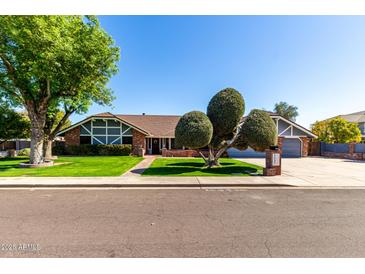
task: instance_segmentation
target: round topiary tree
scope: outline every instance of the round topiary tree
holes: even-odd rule
[[[232,137],[233,133],[244,113],[245,107],[244,99],[240,93],[236,90],[232,88],[226,88],[217,93],[210,101],[208,105],[207,111],[207,115],[212,123],[214,130],[214,135],[222,138],[227,137]]]
[[[207,146],[210,142],[212,138],[213,131],[213,127],[207,115],[202,112],[198,111],[192,111],[183,115],[180,119],[175,129],[175,141],[177,146],[183,146],[187,147],[191,149],[198,149]]]
[[[207,110],[207,115],[201,112],[197,111],[190,112],[181,117],[175,131],[176,144],[193,149],[197,149],[208,167],[219,166],[219,159],[226,150],[231,147],[235,147],[242,150],[247,149],[249,146],[258,151],[262,151],[272,145],[275,145],[277,140],[277,133],[275,124],[266,112],[261,110],[253,110],[246,119],[242,119],[245,107],[242,95],[236,89],[228,88],[217,93],[210,101]],[[206,157],[198,150],[208,145],[209,151],[208,157]]]
[[[267,112],[262,110],[254,109],[250,113],[246,118],[241,128],[237,138],[235,142],[232,146],[242,150],[242,144],[244,144],[243,147],[245,149],[249,146],[255,150],[261,152],[270,147],[277,144],[277,132],[275,124]]]

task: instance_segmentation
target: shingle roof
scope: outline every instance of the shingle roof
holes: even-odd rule
[[[181,116],[169,115],[126,115],[118,114],[114,115],[121,119],[146,131],[152,136],[159,137],[175,137],[175,128]]]
[[[174,137],[175,133],[175,128],[181,116],[173,115],[136,115],[116,114],[114,115],[108,112],[104,113],[100,113],[92,116],[95,117],[116,117],[129,124],[143,130],[144,131],[149,133],[149,136],[162,137]]]
[[[344,115],[340,115],[338,116],[350,122],[361,123],[365,122],[365,111],[359,111],[361,112],[357,112],[349,114]]]

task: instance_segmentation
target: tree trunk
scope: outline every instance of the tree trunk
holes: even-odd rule
[[[43,128],[38,125],[37,126],[33,125],[32,124],[31,137],[31,143],[30,162],[32,164],[39,164],[43,162],[43,151],[44,135]]]
[[[38,164],[42,163],[44,159],[43,154],[43,147],[45,134],[44,133],[44,129],[46,118],[46,114],[47,108],[44,106],[39,106],[39,110],[36,112],[31,102],[29,105],[27,105],[28,115],[30,119],[31,123],[31,140],[30,163],[33,164]]]
[[[213,147],[209,145],[208,148],[209,148],[209,152],[208,157],[205,162],[206,162],[206,167],[210,168],[212,167],[219,166],[219,160],[218,162],[219,157],[215,157],[214,153],[214,149]]]
[[[44,149],[43,147],[44,155],[44,159],[47,160],[52,160],[52,148],[53,140],[49,138],[46,138],[44,141]]]

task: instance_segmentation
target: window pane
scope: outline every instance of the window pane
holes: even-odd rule
[[[132,144],[132,137],[122,137],[122,143],[125,144]]]
[[[91,144],[91,136],[80,136],[80,144]]]
[[[106,128],[93,128],[93,134],[96,135],[106,135]]]
[[[80,128],[80,134],[85,135],[90,135],[90,134],[83,126],[85,125],[81,125]]]
[[[108,144],[113,144],[111,143],[116,144],[120,144],[120,140],[119,136],[108,136]],[[116,140],[118,141],[115,141]]]
[[[108,128],[108,135],[120,135],[120,128]]]
[[[107,120],[108,127],[120,127],[120,122],[119,121],[111,120]]]
[[[83,126],[90,131],[91,131],[91,121],[84,123]]]
[[[132,132],[130,128],[124,132],[123,135],[132,135]]]
[[[127,131],[127,130],[130,131],[130,127],[124,124],[122,124],[122,132]],[[128,129],[129,129],[129,130]]]
[[[94,136],[94,144],[106,144],[106,136]]]
[[[106,122],[100,119],[96,120],[93,121],[93,126],[106,126]]]

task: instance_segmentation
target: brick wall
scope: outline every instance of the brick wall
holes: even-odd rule
[[[351,154],[349,153],[342,153],[328,152],[324,152],[322,156],[330,158],[350,159],[355,160],[365,160],[365,153],[355,153]]]
[[[302,157],[306,157],[308,156],[309,146],[309,138],[307,137],[300,137],[300,138],[302,142]]]
[[[348,159],[357,160],[365,160],[365,153],[361,151],[360,152],[356,152],[356,148],[355,150],[356,144],[355,143],[343,144],[331,144],[329,145],[334,146],[338,145],[342,147],[337,148],[339,149],[335,149],[333,148],[326,151],[326,147],[330,144],[321,143],[322,142],[310,142],[309,145],[309,155],[312,156],[322,156],[330,158]],[[347,146],[344,150],[343,146],[345,145]],[[340,151],[343,150],[345,151]]]
[[[185,149],[187,150],[177,149],[170,150],[164,149],[162,149],[162,156],[165,157],[198,157],[200,156],[198,152],[195,150],[191,150]]]
[[[186,150],[180,149],[172,149],[170,150],[166,149],[162,149],[162,156],[165,157],[201,157],[201,156],[196,150],[184,149]],[[201,150],[202,154],[206,157],[208,157],[208,150]],[[227,152],[222,153],[222,157],[226,157],[228,156]]]
[[[279,151],[280,155],[282,152],[282,145],[284,137],[278,137],[278,143],[277,144]]]
[[[78,126],[66,132],[64,138],[66,147],[68,145],[79,145],[80,143],[80,127]]]
[[[145,152],[146,147],[145,146],[145,135],[142,133],[134,129],[132,129],[132,154],[137,155],[139,154],[139,151],[137,151],[141,148],[143,148]]]

